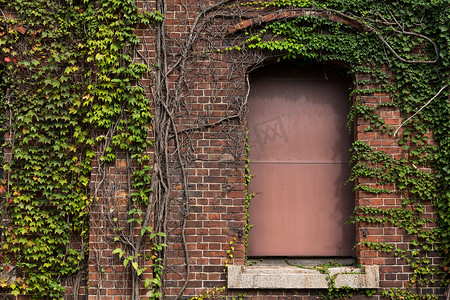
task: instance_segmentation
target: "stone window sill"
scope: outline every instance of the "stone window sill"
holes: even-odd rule
[[[238,266],[230,265],[228,268],[228,289],[325,289],[329,288],[329,276],[335,277],[334,288],[347,287],[359,289],[375,289],[379,287],[379,266],[363,266],[364,272],[362,272],[362,268],[355,268],[346,266],[342,267],[336,267],[328,269],[329,274],[321,274],[318,270],[293,266]]]

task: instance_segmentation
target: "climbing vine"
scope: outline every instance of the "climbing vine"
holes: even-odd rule
[[[88,214],[92,201],[97,201],[96,197],[101,178],[97,186],[89,183],[94,160],[99,168],[115,160],[117,150],[129,155],[134,177],[130,191],[130,208],[146,203],[149,193],[149,158],[146,154],[151,116],[149,102],[142,87],[137,86],[137,81],[147,70],[147,65],[135,63],[132,57],[139,40],[134,31],[137,24],[157,23],[162,18],[157,14],[140,14],[132,1],[18,1],[0,2],[0,7],[9,9],[2,12],[1,58],[4,63],[2,105],[8,113],[3,125],[6,141],[3,147],[11,156],[3,167],[5,171],[2,201],[5,239],[2,243],[1,255],[5,263],[2,268],[17,270],[15,282],[2,282],[2,286],[9,284],[13,294],[29,294],[35,297],[59,298],[64,294],[63,279],[73,277],[78,281],[83,281],[88,252]],[[140,232],[142,236],[152,233],[150,229]]]

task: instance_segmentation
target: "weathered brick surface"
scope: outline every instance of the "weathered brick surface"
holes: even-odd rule
[[[224,271],[226,264],[243,265],[245,261],[245,188],[244,183],[246,122],[245,113],[220,125],[180,134],[181,144],[186,147],[188,162],[186,168],[190,201],[190,208],[185,228],[186,244],[189,256],[189,281],[184,293],[185,299],[204,293],[209,289],[226,285],[226,275]],[[235,114],[246,95],[246,71],[265,58],[244,53],[207,53],[200,55],[206,44],[205,40],[199,39],[192,49],[194,53],[186,65],[188,76],[185,83],[187,87],[182,109],[177,113],[174,120],[178,130],[217,122],[226,117]],[[99,186],[99,198],[91,205],[90,226],[89,299],[129,299],[131,285],[130,280],[121,263],[111,252],[116,247],[111,240],[112,233],[107,226],[106,210],[112,200],[119,213],[125,211],[125,194],[127,179],[123,161],[119,161],[113,166],[108,166],[106,179],[102,181],[98,166],[94,165],[92,190]],[[183,206],[178,196],[182,185],[175,179],[173,196],[168,223],[170,236],[166,256],[165,295],[173,299],[183,286],[186,276],[185,253],[180,237]],[[380,265],[380,286],[384,288],[406,287],[412,272],[405,259],[389,254],[357,246],[356,259],[362,265]],[[179,56],[171,54],[179,52],[200,7],[198,1],[186,1],[186,7],[176,1],[168,0],[166,19],[169,63],[173,63]],[[379,225],[361,223],[355,225],[357,230],[357,241],[383,242],[401,249],[409,249],[410,239],[402,229],[396,228],[397,224]],[[369,120],[357,119],[354,125],[355,140],[365,141],[375,149],[384,151],[395,159],[406,154],[397,144],[397,138],[379,131],[365,132],[370,125]],[[301,290],[247,290],[247,299],[285,300],[292,299],[322,299],[317,291]],[[397,193],[375,195],[357,190],[355,205],[388,208],[400,208],[403,194]],[[140,29],[136,32],[144,38],[141,52],[149,62],[154,62],[155,52],[153,30]],[[375,112],[389,125],[398,127],[402,121],[402,116],[396,107],[385,107]],[[370,106],[392,101],[389,94],[375,93],[358,96],[360,101]],[[230,34],[259,22],[284,17],[278,14],[271,14],[261,19],[253,19],[236,24],[230,23],[228,27]],[[227,37],[210,34],[209,41],[215,47],[222,49],[228,46],[229,41]],[[390,185],[381,186],[372,178],[361,178],[355,183],[384,188],[396,188]],[[141,9],[150,11],[155,8],[155,2],[138,0],[138,4]],[[442,294],[443,290],[433,287],[422,293]],[[430,217],[433,212],[431,204],[425,206],[425,216]],[[176,76],[172,75],[169,81],[169,87],[174,89]],[[439,264],[438,254],[430,254],[434,264]],[[230,242],[234,242],[233,258],[229,258]],[[226,295],[237,296],[239,291],[225,291]],[[356,74],[356,79],[368,79],[366,74]],[[141,82],[150,89],[150,78]],[[286,12],[290,18],[296,13]],[[386,66],[385,72],[390,75],[390,71]],[[149,291],[141,290],[143,296]],[[382,298],[378,294],[374,299]]]

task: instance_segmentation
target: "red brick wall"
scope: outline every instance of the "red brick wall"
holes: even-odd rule
[[[246,122],[244,105],[244,113],[219,125],[179,135],[185,160],[190,198],[185,234],[189,258],[189,281],[183,295],[187,298],[205,293],[209,289],[226,286],[225,264],[243,265],[245,257],[245,188],[244,183]],[[185,97],[175,118],[179,130],[200,125],[211,124],[237,113],[246,96],[246,72],[258,63],[270,58],[258,53],[210,53],[211,49],[228,47],[236,36],[213,35],[221,30],[220,24],[212,22],[212,34],[204,33],[194,46],[187,64]],[[108,201],[114,201],[118,206],[117,211],[125,211],[124,203],[127,177],[123,160],[119,160],[115,165],[107,167],[104,181],[98,166],[94,165],[92,191],[99,187],[98,199],[91,206],[90,224],[89,299],[127,299],[130,294],[130,277],[124,273],[122,263],[111,252],[115,247],[111,240],[112,233],[107,224]],[[186,275],[185,254],[181,240],[181,217],[184,205],[180,197],[181,181],[175,176],[168,225],[169,238],[165,276],[165,295],[173,299],[183,286]],[[184,4],[168,0],[166,22],[169,66],[175,61],[200,8],[198,1],[186,1],[187,13]],[[388,253],[357,247],[357,262],[366,265],[380,265],[380,286],[384,288],[408,286],[411,270],[405,260]],[[399,248],[409,249],[410,236],[393,224],[377,225],[360,223],[356,225],[358,241],[385,242]],[[369,125],[369,120],[358,119],[355,123],[355,140],[365,141],[376,150],[382,150],[397,159],[406,153],[397,144],[397,138],[378,131],[364,132]],[[356,205],[389,208],[401,207],[402,193],[374,194],[358,191],[356,195]],[[305,290],[258,290],[248,292],[248,299],[318,299],[318,292]],[[140,52],[151,62],[155,62],[154,30],[142,29],[137,32],[145,38]],[[396,107],[386,107],[375,111],[388,125],[399,126],[403,119]],[[390,95],[379,93],[358,96],[360,100],[370,106],[391,101]],[[155,6],[153,1],[137,1],[143,10],[152,10]],[[356,183],[377,186],[375,179],[361,178]],[[437,287],[421,293],[443,293]],[[168,85],[174,89],[176,77],[174,73]],[[233,258],[229,258],[230,242],[234,242]],[[425,207],[425,215],[432,215],[431,204]],[[367,79],[366,75],[356,74],[356,79]],[[229,295],[237,295],[238,291],[224,291]],[[142,82],[147,86],[152,82],[148,79]],[[432,258],[436,264],[440,261],[437,256]],[[149,292],[142,290],[141,296]],[[384,72],[391,74],[387,67]]]

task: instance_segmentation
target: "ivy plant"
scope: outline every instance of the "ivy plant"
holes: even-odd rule
[[[137,82],[148,69],[147,65],[136,63],[133,58],[135,48],[140,42],[134,31],[137,25],[161,21],[161,15],[157,13],[140,13],[133,1],[122,0],[78,1],[15,0],[0,2],[0,8],[7,8],[13,19],[2,12],[2,35],[0,39],[0,57],[3,62],[0,105],[8,118],[2,119],[6,140],[2,148],[11,155],[3,166],[4,174],[2,189],[3,222],[2,227],[6,239],[0,248],[5,267],[14,266],[18,271],[17,279],[9,286],[13,295],[28,294],[36,298],[61,298],[64,294],[63,280],[82,271],[88,252],[88,215],[90,203],[93,199],[90,180],[93,159],[106,163],[116,160],[116,151],[130,153],[133,173],[131,207],[145,205],[150,192],[149,157],[146,153],[150,144],[148,139],[151,117],[149,101],[143,88]],[[152,234],[150,228],[140,234]],[[18,26],[24,30],[15,30]]]

